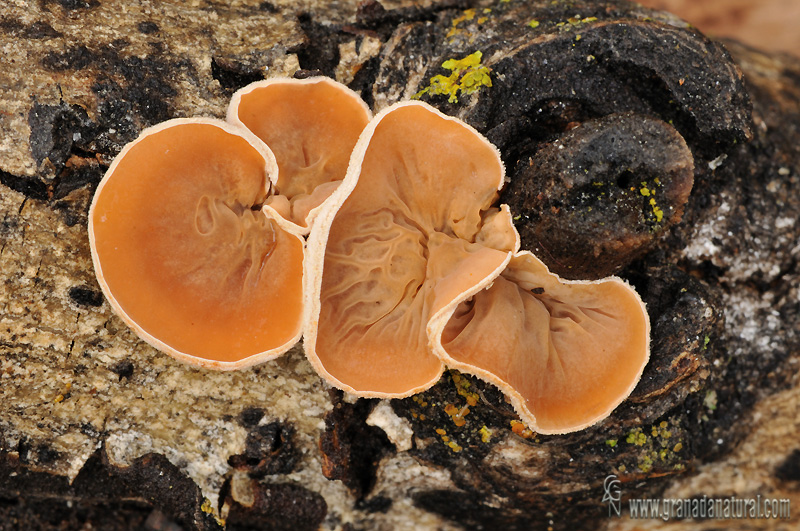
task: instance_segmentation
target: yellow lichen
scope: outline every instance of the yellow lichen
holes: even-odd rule
[[[466,33],[465,31],[457,27],[463,22],[473,20],[476,14],[476,9],[466,9],[462,15],[453,19],[451,23],[451,27],[446,36],[449,39],[461,33]]]
[[[225,520],[216,515],[216,514],[210,500],[208,498],[204,498],[204,502],[201,506],[201,510],[206,513],[212,515],[220,527],[225,527]]]
[[[568,18],[566,22],[560,22],[556,24],[560,31],[568,31],[572,29],[576,29],[581,27],[585,24],[597,21],[597,17],[589,17],[581,18],[580,15],[576,15],[576,16]]]
[[[483,443],[488,443],[491,439],[492,433],[490,429],[488,429],[484,424],[479,431]]]
[[[201,506],[201,510],[206,513],[211,514],[213,514],[214,511],[211,502],[208,498],[204,498],[204,502]]]
[[[482,86],[491,87],[490,69],[481,64],[482,52],[477,51],[461,59],[450,59],[441,64],[444,69],[452,71],[449,76],[437,75],[431,78],[429,86],[414,95],[412,99],[418,99],[426,94],[435,95],[447,95],[449,103],[458,103],[459,92],[461,96],[476,93]]]
[[[471,384],[469,380],[456,371],[451,371],[451,376],[456,387],[458,394],[465,398],[469,406],[476,406],[479,400],[479,396],[477,393],[470,391]]]
[[[662,222],[664,214],[663,210],[658,205],[655,197],[657,188],[661,186],[661,181],[658,178],[654,179],[655,187],[651,187],[647,181],[641,182],[641,187],[638,189],[640,194],[645,197],[650,197],[648,203],[651,208],[653,218],[655,218],[655,222],[658,223]],[[631,188],[631,191],[635,191],[635,188]]]
[[[530,21],[529,21],[527,25],[530,27],[535,29],[535,28],[539,27],[540,23],[538,20],[534,19]]]
[[[512,420],[510,423],[512,432],[524,438],[529,439],[535,434],[520,421],[516,420]]]
[[[634,444],[637,446],[643,446],[647,441],[647,436],[638,428],[629,433],[625,441],[630,444]]]
[[[652,210],[656,218],[656,221],[660,223],[662,221],[663,217],[663,211],[657,206],[653,205]]]

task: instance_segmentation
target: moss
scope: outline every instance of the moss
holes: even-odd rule
[[[606,445],[612,448],[616,447],[618,440],[616,439],[609,439],[605,441],[605,443]]]
[[[431,78],[429,86],[414,95],[412,99],[420,99],[424,94],[435,95],[447,95],[449,103],[458,103],[458,96],[473,94],[483,87],[491,87],[492,83],[490,75],[491,69],[481,64],[482,52],[477,51],[461,59],[449,59],[442,64],[443,68],[452,72],[448,76],[438,75]]]

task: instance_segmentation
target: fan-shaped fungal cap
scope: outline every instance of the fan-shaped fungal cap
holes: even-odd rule
[[[434,384],[444,366],[431,353],[446,364],[477,375],[501,387],[528,426],[542,433],[561,433],[585,428],[608,415],[634,388],[649,357],[649,319],[639,296],[623,280],[612,278],[594,282],[563,282],[529,252],[519,252],[519,240],[508,207],[492,208],[505,175],[497,150],[472,128],[419,102],[404,102],[384,110],[366,128],[355,149],[346,178],[319,217],[310,237],[306,271],[308,312],[305,329],[305,350],[314,367],[332,384],[361,396],[406,396]]]
[[[279,169],[278,178],[266,205],[307,232],[319,207],[344,178],[352,150],[360,134],[371,118],[369,108],[357,94],[345,86],[325,77],[314,77],[301,80],[278,78],[253,83],[234,93],[228,111],[228,122],[246,127],[267,144],[275,155]]]
[[[306,272],[308,314],[304,344],[309,359],[321,375],[336,386],[362,396],[406,396],[434,384],[444,367],[429,348],[426,330],[428,319],[452,298],[483,285],[501,272],[510,258],[511,249],[495,249],[479,242],[506,240],[488,235],[483,227],[500,213],[491,207],[503,182],[503,167],[496,149],[471,128],[419,102],[402,102],[382,111],[365,129],[355,149],[345,181],[320,214],[310,236]]]
[[[633,391],[649,358],[649,319],[641,298],[626,282],[614,277],[596,281],[563,281],[548,271],[545,265],[529,252],[516,253],[507,268],[491,287],[474,295],[471,299],[465,296],[455,311],[431,323],[430,330],[434,350],[448,365],[479,376],[501,388],[510,399],[521,418],[531,429],[544,434],[564,433],[583,429],[603,419]]]
[[[89,213],[89,234],[96,274],[106,296],[121,318],[150,344],[182,360],[210,367],[229,369],[250,365],[278,355],[293,345],[301,337],[303,242],[299,235],[283,229],[271,211],[261,210],[277,168],[273,155],[261,141],[246,130],[215,119],[177,119],[147,129],[118,155],[99,185]]]

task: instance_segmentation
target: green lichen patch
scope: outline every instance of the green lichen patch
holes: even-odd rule
[[[431,78],[428,86],[413,96],[413,99],[419,99],[426,94],[433,96],[438,95],[447,95],[449,103],[457,103],[459,96],[473,94],[483,87],[492,87],[491,75],[491,68],[481,64],[482,58],[482,51],[477,51],[460,59],[448,59],[442,64],[443,68],[450,71],[449,75],[437,75]]]
[[[683,433],[677,420],[671,418],[652,425],[648,428],[635,428],[628,433],[625,439],[626,444],[632,446],[633,454],[636,458],[636,464],[635,468],[644,473],[649,473],[655,470],[662,471],[679,470],[683,469],[682,458],[680,454],[684,447],[684,443],[681,439]],[[617,468],[621,470],[627,466],[623,464]]]

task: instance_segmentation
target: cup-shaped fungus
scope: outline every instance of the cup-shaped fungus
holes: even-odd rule
[[[499,274],[510,258],[511,249],[495,249],[478,243],[486,217],[497,217],[497,210],[491,208],[503,183],[503,167],[497,150],[470,127],[419,102],[402,102],[382,111],[365,129],[353,153],[346,178],[318,219],[310,235],[306,274],[309,311],[304,342],[307,355],[319,373],[334,385],[360,396],[407,396],[435,384],[444,366],[430,351],[426,329],[428,320],[445,302]]]
[[[355,149],[347,175],[310,234],[306,274],[309,311],[305,332],[306,353],[318,372],[334,385],[361,396],[399,397],[411,394],[434,384],[445,364],[482,377],[503,389],[527,425],[542,433],[562,433],[581,429],[604,418],[634,389],[649,355],[649,319],[639,296],[626,282],[614,278],[593,282],[563,282],[529,252],[519,252],[519,238],[507,207],[493,208],[504,179],[504,169],[497,150],[472,128],[420,102],[405,102],[386,109],[368,125]]]
[[[234,369],[265,361],[286,351],[299,340],[302,331],[304,234],[308,232],[313,214],[344,177],[350,152],[371,115],[365,103],[349,88],[323,77],[303,80],[284,79],[254,83],[236,93],[228,110],[228,122],[209,119],[177,119],[149,128],[119,154],[100,183],[90,209],[89,230],[93,258],[99,283],[115,311],[147,342],[183,361],[214,368]]]
[[[445,313],[429,327],[434,351],[450,366],[478,376],[500,387],[512,403],[519,416],[532,430],[545,434],[565,433],[583,429],[605,418],[633,391],[649,358],[649,319],[643,303],[635,290],[619,278],[612,277],[596,281],[565,281],[549,271],[543,263],[528,251],[516,253],[508,266],[489,288],[470,297],[462,297],[454,312]]]
[[[267,144],[275,155],[279,169],[278,178],[265,205],[307,232],[319,207],[336,188],[345,175],[352,150],[360,134],[371,118],[371,111],[357,94],[343,85],[325,77],[314,77],[301,80],[278,78],[253,83],[236,92],[232,97],[227,116],[229,122],[246,127]]]
[[[147,342],[179,359],[204,366],[231,369],[263,361],[284,352],[298,340],[301,334],[303,238],[282,228],[269,212],[261,212],[261,206],[268,194],[271,176],[277,172],[274,157],[263,143],[247,131],[215,119],[175,119],[145,130],[138,139],[126,146],[112,164],[97,189],[89,214],[89,232],[95,269],[101,287],[116,313]]]

